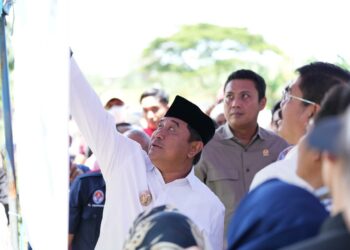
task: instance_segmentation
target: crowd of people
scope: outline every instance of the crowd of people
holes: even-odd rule
[[[263,127],[258,121],[259,113],[264,110],[267,102],[265,93],[268,86],[262,76],[250,69],[238,69],[229,74],[222,86],[222,94],[208,110],[203,110],[189,100],[181,96],[176,96],[170,105],[168,92],[159,88],[152,88],[140,93],[139,103],[143,113],[140,119],[130,119],[125,101],[116,96],[103,103],[85,78],[73,56],[70,57],[70,122],[75,129],[71,130],[70,139],[69,249],[197,249],[201,250],[248,249],[350,249],[350,71],[330,63],[316,61],[296,68],[297,78],[284,88],[282,98],[272,107],[270,127]],[[4,205],[4,211],[8,211],[6,196],[0,193],[0,200]]]
[[[312,62],[297,69],[298,76],[295,81],[285,87],[282,98],[272,109],[270,128],[264,128],[258,124],[258,114],[265,108],[267,100],[265,94],[267,86],[263,77],[250,69],[238,69],[231,73],[224,84],[222,96],[209,110],[203,111],[196,104],[178,95],[169,106],[169,96],[164,90],[155,88],[147,90],[140,95],[140,101],[146,126],[118,119],[122,116],[112,105],[103,105],[97,95],[88,83],[75,60],[71,58],[70,82],[71,86],[71,114],[94,158],[94,164],[89,164],[87,173],[78,175],[72,183],[70,194],[70,249],[77,249],[168,249],[246,249],[350,249],[350,107],[350,72],[336,65],[324,62]],[[143,142],[130,135],[142,133]],[[118,129],[119,124],[123,124],[123,132]],[[120,98],[116,105],[124,105]]]

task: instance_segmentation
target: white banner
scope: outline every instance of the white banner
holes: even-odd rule
[[[21,211],[28,239],[33,249],[37,250],[58,249],[67,249],[68,225],[68,117],[68,58],[69,54],[67,40],[67,22],[68,16],[67,1],[63,0],[58,1],[54,0],[17,0],[15,4],[14,43],[15,61],[14,84],[14,139],[16,146],[15,158]]]

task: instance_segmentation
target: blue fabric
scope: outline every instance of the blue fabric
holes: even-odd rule
[[[69,233],[75,235],[72,244],[72,250],[79,250],[77,249],[85,250],[94,249],[99,236],[102,217],[106,194],[106,189],[104,180],[100,171],[96,172],[90,172],[77,177],[72,184],[70,190],[69,213]]]
[[[86,166],[81,164],[77,164],[76,166],[85,173],[86,173],[90,172],[90,168]]]
[[[329,215],[319,200],[311,193],[299,187],[285,183],[277,179],[273,179],[262,184],[246,195],[237,208],[228,228],[228,249],[277,249],[311,237],[317,234],[322,223]]]

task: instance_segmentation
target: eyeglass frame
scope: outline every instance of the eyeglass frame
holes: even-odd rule
[[[293,98],[303,102],[308,103],[306,104],[316,105],[316,103],[306,99],[292,95],[290,93],[290,88],[289,86],[287,87],[283,90],[282,96],[281,103],[285,103],[289,102],[291,98]]]

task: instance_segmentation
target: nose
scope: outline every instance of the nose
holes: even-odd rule
[[[231,107],[240,107],[241,103],[242,102],[238,99],[240,98],[235,98],[231,101],[230,106]]]
[[[164,131],[164,130],[160,128],[156,128],[158,129],[154,131],[152,135],[152,137],[158,139],[162,139],[160,140],[164,139],[165,136]]]
[[[151,118],[152,120],[154,116],[154,112],[150,111],[149,110],[146,114],[147,119],[151,120]]]

